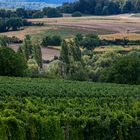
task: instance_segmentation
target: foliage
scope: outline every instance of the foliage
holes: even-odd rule
[[[78,140],[94,140],[92,139],[101,140],[123,139],[132,140],[132,139],[139,140],[140,138],[140,125],[139,121],[140,113],[139,114],[140,101],[139,96],[140,86],[109,84],[105,84],[85,82],[68,81],[58,80],[35,79],[17,78],[12,78],[0,77],[0,95],[1,99],[0,106],[1,109],[0,114],[0,140],[6,140],[9,138],[13,140],[71,140],[69,139]]]
[[[27,61],[31,58],[35,59],[35,60],[40,68],[42,68],[42,54],[40,45],[38,41],[32,41],[30,36],[28,35],[26,35],[24,40],[23,41],[23,42],[18,51],[25,57]]]
[[[33,45],[32,51],[32,55],[33,57],[36,61],[39,67],[42,68],[42,64],[43,66],[42,61],[42,53],[40,45],[37,43],[39,42],[35,42]]]
[[[101,15],[106,15],[126,13],[136,13],[140,12],[140,1],[138,0],[107,0],[79,0],[73,3],[65,3],[61,6],[58,9],[63,13],[72,13],[78,11],[84,14]]]
[[[89,75],[89,77],[92,81],[97,82],[99,79],[101,74],[105,75],[104,74],[104,69],[111,67],[114,63],[115,62],[119,60],[121,56],[122,55],[114,52],[106,52],[102,54],[93,54],[93,57],[92,55],[90,60],[90,58],[86,59],[86,61],[84,61],[85,65],[85,69],[86,69]]]
[[[26,62],[24,58],[21,54],[17,53],[16,53],[11,49],[7,47],[0,47],[0,75],[3,76],[24,76],[26,68],[27,68]]]
[[[0,46],[4,46],[7,47],[9,45],[10,39],[6,36],[0,36]]]
[[[52,8],[48,7],[50,8],[44,9],[44,13],[48,18],[61,17],[62,17],[62,15],[56,8]]]
[[[21,27],[26,26],[31,26],[32,24],[32,23],[27,21],[27,20],[17,17],[12,17],[8,18],[4,19],[6,18],[0,18],[0,32],[6,32],[10,30],[15,31],[19,30]]]
[[[35,12],[32,16],[32,18],[43,18],[44,16],[43,12],[39,11]]]
[[[9,18],[6,23],[8,29],[7,30],[11,29],[11,30],[15,31],[19,29],[19,28],[23,26],[23,20],[21,18],[17,18],[14,17],[10,18]]]
[[[26,76],[34,77],[38,76],[39,72],[39,68],[37,63],[35,59],[29,59],[27,63],[28,67],[28,74],[27,72],[28,75]]]
[[[59,60],[54,60],[54,61],[48,64],[45,70],[46,76],[50,78],[64,78],[66,73],[66,65],[62,62]]]
[[[89,34],[85,36],[81,42],[81,44],[83,47],[88,49],[91,50],[100,45],[100,40],[98,35],[94,34]]]
[[[68,48],[69,50],[68,45],[67,43],[64,39],[61,46],[60,57],[60,58],[64,63],[69,64],[70,60],[69,59],[69,52]]]
[[[50,46],[60,46],[62,42],[62,40],[60,36],[58,35],[54,35],[52,36],[48,36],[44,37],[41,44],[43,44],[41,45],[45,47]]]
[[[81,12],[75,11],[77,12],[72,13],[72,17],[81,17],[82,16]]]
[[[114,63],[111,68],[105,69],[106,70],[102,73],[101,80],[101,81],[108,82],[112,82],[124,84],[140,84],[140,60],[139,62],[140,57],[139,57],[136,55],[128,55],[124,56]]]

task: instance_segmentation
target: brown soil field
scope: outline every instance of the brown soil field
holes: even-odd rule
[[[42,59],[45,60],[52,60],[54,57],[55,56],[59,57],[60,55],[60,50],[56,48],[43,48],[41,49],[42,51]],[[15,51],[17,51],[19,47],[19,44],[11,44],[9,47],[13,49]]]

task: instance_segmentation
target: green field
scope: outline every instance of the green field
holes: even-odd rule
[[[0,82],[0,140],[95,140],[133,140],[131,139],[140,140],[140,86],[136,86],[111,84],[105,84],[85,82],[68,81],[58,80],[35,79],[17,78],[7,78],[1,77]]]
[[[133,17],[140,17],[140,13],[138,13],[133,15],[131,16]]]
[[[100,35],[106,35],[110,34],[115,33],[115,32],[107,30],[97,29],[89,29],[72,27],[58,26],[48,26],[49,29],[39,32],[41,33],[33,34],[33,37],[37,38],[36,37],[40,39],[44,37],[45,36],[49,36],[58,35],[62,37],[63,38],[70,38],[74,37],[77,33],[80,33],[84,35],[87,34],[96,33]]]

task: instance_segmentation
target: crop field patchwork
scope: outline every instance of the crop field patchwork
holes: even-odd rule
[[[35,23],[40,22],[42,22],[46,25],[39,27],[33,27],[35,26],[29,27],[25,27],[25,29],[20,31],[15,31],[11,32],[1,33],[1,35],[15,36],[21,38],[19,39],[23,39],[25,34],[30,34],[35,36],[44,35],[50,35],[57,34],[67,38],[67,37],[71,37],[77,33],[79,32],[84,34],[87,33],[92,33],[94,32],[99,34],[100,35],[106,35],[110,34],[110,37],[114,37],[114,39],[117,35],[121,34],[121,38],[122,37],[124,37],[122,34],[129,34],[130,39],[131,37],[134,38],[135,36],[139,39],[140,39],[140,35],[137,35],[137,33],[134,37],[135,31],[136,33],[140,32],[140,18],[136,17],[132,17],[134,16],[127,14],[123,14],[125,15],[109,16],[91,16],[79,17],[75,17],[53,18],[30,19],[28,19],[28,20]],[[118,33],[120,33],[119,34],[115,34]]]

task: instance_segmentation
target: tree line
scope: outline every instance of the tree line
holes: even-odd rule
[[[72,13],[72,16],[81,16],[82,14],[101,15],[110,15],[114,14],[131,13],[136,13],[140,12],[140,0],[121,0],[123,1],[115,0],[117,1],[111,0],[78,0],[78,1],[71,3],[63,3],[63,5],[55,8],[51,7],[45,7],[41,10],[26,10],[22,8],[18,8],[15,10],[7,10],[1,9],[0,12],[0,17],[5,18],[15,17],[28,18],[42,18],[45,16],[49,17],[47,18],[56,17],[61,17],[64,15],[61,13]]]
[[[19,48],[17,52],[16,52],[9,47],[8,41],[7,37],[0,37],[0,73],[1,76],[19,76],[23,77],[24,76],[31,77],[39,75],[39,70],[43,69],[42,68],[42,55],[41,48],[38,42],[34,41],[33,42],[28,34],[23,41],[23,42]]]
[[[62,12],[67,13],[72,13],[76,11],[78,11],[84,14],[101,15],[110,15],[114,14],[129,13],[136,13],[140,12],[140,0],[114,0],[116,1],[112,0],[79,0],[73,3],[64,3],[61,7],[57,8]]]

